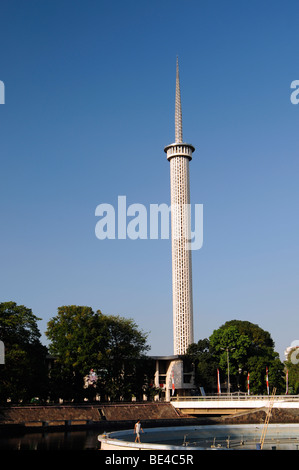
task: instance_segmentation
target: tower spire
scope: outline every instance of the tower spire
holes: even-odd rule
[[[175,142],[178,143],[182,143],[183,141],[182,124],[182,116],[181,103],[180,88],[179,69],[179,65],[178,58],[177,56],[176,67],[176,88],[175,109]]]

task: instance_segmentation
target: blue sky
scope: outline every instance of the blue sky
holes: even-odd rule
[[[59,305],[88,305],[105,313],[133,318],[140,328],[149,333],[150,354],[172,354],[171,246],[169,240],[98,240],[95,235],[95,208],[102,203],[116,204],[119,195],[126,195],[128,204],[170,203],[169,164],[162,149],[174,140],[175,61],[179,55],[184,139],[197,147],[190,165],[191,201],[204,206],[204,243],[202,249],[193,252],[193,277],[195,340],[208,337],[225,322],[232,319],[248,320],[269,331],[282,358],[284,349],[299,338],[299,252],[298,248],[299,168],[299,107],[290,103],[291,82],[299,78],[298,43],[298,1],[182,0],[106,0],[2,0],[0,15],[0,79],[5,83],[5,104],[0,106],[0,216],[0,301],[12,300],[31,308],[34,314],[42,318],[38,328],[44,333],[49,319],[56,315]]]

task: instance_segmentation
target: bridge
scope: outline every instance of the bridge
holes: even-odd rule
[[[196,415],[230,415],[232,414],[265,408],[268,408],[270,404],[271,396],[265,395],[243,395],[239,394],[235,395],[231,394],[222,394],[215,396],[184,396],[172,397],[170,400],[172,406],[183,414],[195,416]],[[274,399],[273,408],[295,409],[299,409],[299,395],[277,395]]]

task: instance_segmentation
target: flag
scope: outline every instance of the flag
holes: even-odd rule
[[[286,372],[286,396],[288,393],[288,369]]]
[[[250,393],[250,388],[249,379],[250,375],[248,371],[247,381],[248,391],[248,396]]]
[[[220,377],[219,368],[218,370],[217,368],[217,384],[218,394],[221,394]]]
[[[266,378],[267,392],[269,396],[269,384],[268,371],[268,367],[266,367]]]
[[[172,397],[174,395],[175,391],[174,377],[174,373],[172,370]]]

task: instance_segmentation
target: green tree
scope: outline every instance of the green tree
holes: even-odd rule
[[[215,379],[217,372],[217,361],[211,349],[210,343],[209,339],[206,338],[197,342],[199,343],[194,343],[189,346],[186,355],[190,362],[194,364],[195,378],[195,383],[196,387],[203,387],[206,393],[215,393]]]
[[[46,362],[47,348],[41,344],[40,339],[41,335],[38,328],[37,323],[40,319],[33,314],[31,309],[11,301],[0,303],[0,340],[5,344],[5,364],[0,366],[0,397],[1,401],[5,401],[9,398],[14,402],[21,400],[28,401],[35,396],[41,398],[45,398],[47,394],[47,373]]]
[[[61,397],[80,400],[88,393],[83,388],[84,378],[92,368],[97,372],[98,378],[96,388],[93,388],[94,393],[99,393],[102,398],[109,397],[114,400],[131,396],[136,392],[133,386],[134,371],[137,363],[144,351],[148,349],[146,342],[147,336],[139,330],[133,320],[115,316],[106,316],[99,311],[95,312],[89,307],[72,305],[59,307],[57,315],[49,321],[46,333],[50,340],[50,351],[56,359],[56,364],[51,373],[53,398],[58,389]]]
[[[136,394],[136,372],[143,353],[149,349],[146,343],[147,335],[138,330],[136,323],[131,319],[127,319],[116,316],[104,316],[104,320],[106,335],[109,340],[107,345],[102,351],[101,364],[107,372],[105,378],[105,387],[109,392],[110,398],[116,400],[121,399],[127,399]],[[140,385],[142,386],[144,382],[144,372],[137,377],[141,377]]]
[[[249,371],[250,376],[250,390],[252,394],[262,394],[267,393],[266,382],[266,367],[268,368],[269,374],[269,387],[271,391],[274,386],[277,390],[277,393],[284,393],[284,382],[283,365],[279,358],[278,353],[274,351],[274,342],[271,337],[270,333],[264,330],[257,325],[247,321],[233,320],[226,323],[213,333],[216,343],[218,338],[226,338],[226,334],[231,338],[231,333],[223,333],[227,330],[230,332],[235,331],[236,339],[239,334],[239,344],[234,339],[227,342],[228,347],[235,348],[229,356],[232,361],[232,382],[235,388],[239,384],[241,390],[246,391],[246,378]],[[222,357],[220,363],[223,368],[224,357]],[[246,340],[242,347],[242,343],[246,336]],[[241,372],[237,376],[237,368]],[[219,352],[220,342],[217,347]],[[211,343],[216,347],[212,339]],[[223,341],[221,344],[223,348]]]
[[[227,352],[229,352],[230,365],[230,369],[233,374],[237,372],[239,368],[244,366],[250,345],[250,340],[246,334],[240,334],[238,330],[235,326],[230,326],[227,328],[221,328],[214,331],[210,338],[210,342],[212,347],[213,347],[215,356],[219,358],[219,364],[222,369],[225,369],[227,365]]]
[[[268,394],[266,380],[266,369],[268,369],[269,389],[269,393],[271,394],[274,387],[276,388],[276,393],[281,394],[285,392],[285,385],[283,373],[283,365],[280,360],[277,353],[268,351],[268,354],[252,356],[248,359],[247,365],[250,375],[250,390],[251,394],[259,394],[263,395]]]
[[[248,353],[252,356],[257,355],[262,351],[269,348],[270,350],[274,350],[274,342],[271,337],[270,333],[264,330],[256,324],[254,324],[248,321],[236,320],[227,321],[227,322],[219,328],[224,329],[232,327],[236,327],[240,335],[246,335],[250,339],[251,345]]]
[[[247,376],[250,372],[250,392],[253,394],[262,394],[267,393],[266,382],[266,367],[268,368],[269,374],[269,383],[270,393],[274,386],[278,393],[284,393],[285,387],[285,376],[282,363],[279,358],[279,354],[274,351],[274,343],[269,332],[265,331],[257,325],[246,321],[236,320],[232,320],[227,322],[218,329],[213,332],[209,339],[201,340],[196,344],[189,345],[188,354],[195,366],[195,382],[197,386],[203,386],[209,393],[217,390],[217,368],[219,368],[222,381],[226,381],[227,386],[227,375],[228,371],[227,362],[229,358],[230,377],[231,391],[247,391]]]
[[[104,344],[108,340],[103,327],[103,321],[101,312],[94,313],[90,307],[72,305],[59,307],[57,315],[48,322],[46,334],[50,341],[49,351],[53,355],[64,370],[70,373],[77,372],[83,375],[87,373],[92,366],[98,359]]]
[[[240,333],[236,326],[229,326],[226,328],[220,328],[214,331],[210,338],[210,343],[213,348],[215,357],[219,365],[220,370],[223,372],[222,376],[228,377],[228,365],[229,369],[230,384],[232,385],[232,389],[237,390],[240,385],[240,378],[239,371],[244,369],[248,353],[251,343],[249,338],[246,334]]]

